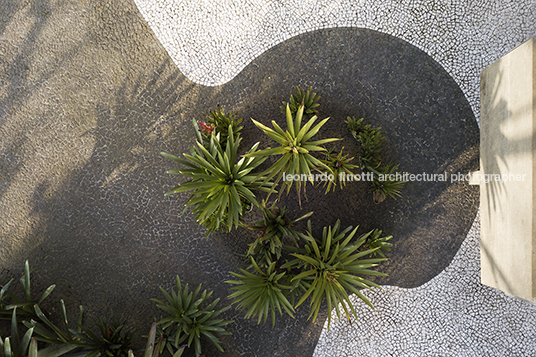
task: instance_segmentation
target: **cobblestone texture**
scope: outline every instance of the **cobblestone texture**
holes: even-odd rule
[[[356,303],[357,313],[360,319],[333,324],[330,330],[324,329],[314,353],[314,357],[329,356],[408,356],[536,356],[536,305],[521,299],[507,296],[498,290],[480,284],[480,255],[479,242],[480,222],[478,216],[466,239],[449,267],[429,282],[417,288],[405,289],[386,285],[383,291],[370,292],[366,294],[374,304],[376,311],[367,308],[363,308],[363,304]]]
[[[90,319],[110,311],[128,314],[134,327],[148,326],[158,312],[149,298],[159,296],[158,286],[170,287],[177,272],[192,285],[202,283],[224,301],[229,289],[222,282],[241,264],[234,253],[244,251],[247,237],[218,235],[206,239],[191,215],[179,215],[185,195],[163,200],[162,194],[177,181],[164,174],[171,164],[158,156],[158,151],[184,153],[192,142],[190,120],[218,104],[242,111],[246,118],[278,107],[282,98],[265,95],[300,83],[287,72],[280,78],[281,63],[272,63],[269,71],[256,70],[257,63],[271,64],[267,54],[280,56],[295,66],[308,61],[291,50],[311,44],[318,38],[334,38],[319,32],[297,38],[293,36],[317,29],[350,26],[382,31],[408,42],[394,47],[411,57],[418,46],[436,60],[456,80],[478,118],[478,71],[535,34],[535,6],[533,1],[305,1],[178,1],[106,0],[84,1],[40,0],[6,0],[0,4],[0,281],[19,276],[23,261],[28,258],[35,269],[33,282],[36,292],[55,282],[54,298],[64,298],[69,308],[83,303]],[[378,312],[359,311],[371,325],[339,324],[321,336],[314,356],[390,355],[478,355],[533,356],[536,313],[532,304],[512,299],[478,284],[478,229],[477,222],[449,269],[424,285],[410,290],[390,287],[371,295]],[[238,321],[231,328],[234,335],[221,338],[227,356],[270,356],[311,355],[322,325],[306,323],[307,314],[300,313],[296,320],[282,319],[274,329],[243,320],[240,313],[230,310],[225,316]],[[474,195],[463,185],[450,185],[449,196],[432,196],[422,210],[444,209],[446,200],[464,200],[465,209],[448,208],[451,220],[435,213],[434,227],[452,227],[440,264],[428,264],[420,280],[410,281],[420,273],[416,268],[402,287],[427,281],[447,265],[463,238],[456,237],[455,229],[466,232],[474,215]],[[452,130],[465,130],[468,138],[445,150],[465,165],[475,159],[474,118],[467,113],[465,102],[457,97],[454,106],[462,109]],[[366,98],[352,97],[351,107],[363,99],[371,113],[398,109],[374,100],[385,97],[377,93]],[[433,90],[448,82],[434,62],[426,62],[431,73],[425,79]],[[406,134],[416,133],[447,142],[438,132],[446,128],[437,123],[421,130],[409,126]],[[431,142],[419,137],[410,144],[418,146],[420,158],[439,157]],[[333,82],[319,79],[315,84],[324,89],[332,103],[343,99]],[[431,105],[441,108],[438,115],[450,112],[444,97]],[[426,214],[418,217],[420,234],[427,235]],[[327,67],[314,68],[316,76],[332,75]],[[405,136],[393,131],[393,141],[403,143]],[[319,48],[316,60],[330,57]],[[46,305],[53,316],[60,306]],[[214,349],[207,348],[206,355],[218,355]],[[382,38],[363,30],[370,39]],[[426,254],[426,240],[418,248]],[[461,296],[466,305],[450,297]],[[347,209],[348,221],[354,212]]]
[[[284,2],[278,1],[245,1],[213,4],[172,1],[158,3],[136,0],[140,10],[180,70],[191,80],[208,85],[219,85],[230,80],[258,55],[274,45],[300,33],[328,27],[364,27],[384,32],[405,40],[423,50],[440,63],[461,87],[479,121],[479,75],[482,69],[536,34],[536,4],[533,0],[523,1],[379,1],[371,0],[331,2],[327,1]],[[323,331],[314,355],[319,356],[532,356],[536,353],[536,309],[532,303],[509,297],[479,283],[479,227],[477,218],[471,231],[451,265],[440,275],[421,287],[410,290],[387,286],[384,291],[369,294],[378,311],[372,312],[358,305],[361,322],[342,322],[330,331]]]
[[[482,69],[535,35],[534,22],[536,15],[536,6],[533,0],[483,0],[479,1],[429,0],[412,0],[392,1],[374,0],[320,1],[316,0],[292,1],[263,0],[211,1],[183,0],[135,0],[142,14],[181,71],[191,80],[207,85],[220,85],[230,80],[255,58],[274,45],[300,33],[329,27],[363,27],[383,32],[405,40],[423,50],[443,65],[467,95],[475,113],[479,118],[479,74]]]

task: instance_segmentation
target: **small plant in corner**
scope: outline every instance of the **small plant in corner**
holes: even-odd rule
[[[0,357],[37,357],[37,344],[36,340],[32,338],[34,327],[29,328],[21,338],[19,333],[16,309],[18,309],[15,306],[12,312],[11,332],[11,336],[5,338],[0,337]]]

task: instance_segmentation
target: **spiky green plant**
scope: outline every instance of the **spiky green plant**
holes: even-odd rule
[[[350,131],[354,137],[354,138],[358,139],[358,135],[363,132],[377,132],[381,130],[381,127],[374,127],[370,124],[365,124],[364,122],[364,118],[356,119],[358,118],[352,117],[347,117],[346,124],[347,124]]]
[[[225,282],[236,286],[230,289],[236,291],[229,296],[230,299],[234,299],[233,304],[238,303],[237,307],[241,310],[246,310],[245,318],[254,318],[258,315],[257,323],[261,322],[265,323],[270,313],[273,328],[276,318],[276,310],[281,317],[283,309],[289,316],[293,317],[294,309],[282,291],[291,288],[281,283],[286,272],[280,272],[276,271],[276,262],[272,262],[267,269],[266,272],[262,271],[253,258],[250,259],[256,272],[253,273],[240,269],[242,274],[231,272],[238,280],[229,280]]]
[[[247,229],[259,232],[258,236],[253,243],[249,244],[247,255],[254,258],[258,265],[262,268],[266,268],[274,261],[280,258],[283,245],[286,237],[291,243],[296,244],[299,237],[299,233],[292,228],[294,224],[312,215],[312,211],[296,219],[290,219],[286,213],[286,207],[276,207],[276,201],[268,208],[264,200],[259,207],[263,215],[264,219],[251,225],[242,224]]]
[[[385,138],[381,133],[381,127],[372,127],[372,125],[363,123],[364,118],[358,119],[354,117],[348,117],[346,122],[352,134],[361,144],[361,150],[359,160],[361,169],[366,172],[374,172],[381,164],[381,146],[385,139]]]
[[[358,289],[363,288],[372,289],[372,287],[381,288],[380,286],[362,277],[362,275],[385,276],[387,275],[370,269],[376,266],[387,258],[374,258],[360,259],[371,254],[378,248],[362,251],[357,251],[364,243],[368,234],[363,235],[357,241],[351,242],[357,230],[350,226],[339,233],[340,223],[339,219],[333,227],[324,227],[322,239],[318,239],[312,236],[311,221],[308,222],[308,229],[305,246],[296,253],[291,254],[296,258],[283,265],[282,269],[297,269],[302,272],[293,277],[293,281],[302,280],[308,284],[308,289],[295,306],[296,309],[309,298],[311,310],[309,318],[313,317],[313,323],[316,319],[324,297],[328,306],[328,330],[331,323],[331,314],[332,308],[336,308],[337,316],[340,321],[339,303],[345,312],[348,319],[350,319],[350,311],[357,320],[357,315],[348,295],[348,291],[355,294],[368,305],[373,308],[369,299]]]
[[[35,329],[35,339],[39,341],[52,345],[45,350],[51,353],[55,352],[59,355],[66,353],[78,347],[74,333],[80,333],[82,330],[82,321],[84,310],[82,306],[79,307],[80,311],[76,330],[71,329],[69,326],[64,300],[60,300],[63,330],[58,327],[44,314],[39,305],[35,305],[34,308],[37,316],[37,320],[23,321],[24,325],[29,328],[31,327]],[[39,351],[40,356],[45,352]]]
[[[392,244],[388,242],[393,236],[388,236],[382,237],[382,230],[374,229],[366,241],[366,245],[370,250],[374,250],[373,255],[383,257],[381,258],[386,258],[386,257],[383,251],[387,251],[387,252],[391,251]],[[375,250],[375,248],[380,248]]]
[[[23,277],[19,278],[23,293],[23,297],[16,296],[9,288],[12,280],[5,285],[0,292],[0,318],[6,320],[11,319],[12,309],[17,308],[17,315],[23,320],[38,319],[33,305],[39,305],[51,294],[55,287],[55,285],[51,285],[41,294],[39,298],[33,298],[32,296],[30,276],[30,269],[29,262],[25,261]]]
[[[12,308],[11,325],[11,336],[4,339],[0,336],[0,357],[26,357],[30,347],[33,332],[34,328],[29,328],[26,332],[22,338],[19,333],[16,307]]]
[[[359,167],[356,165],[350,164],[350,162],[353,158],[348,158],[348,154],[343,155],[344,146],[342,148],[336,155],[334,152],[334,148],[332,148],[325,154],[326,156],[322,162],[328,166],[330,170],[326,170],[326,175],[327,179],[324,183],[324,186],[327,186],[326,193],[328,193],[332,188],[334,192],[338,182],[341,189],[346,185],[346,179],[345,179],[347,175],[354,176],[354,172],[350,171]],[[333,180],[330,179],[330,173],[332,176]],[[344,178],[340,180],[342,174]]]
[[[158,308],[162,309],[171,315],[158,321],[158,325],[162,325],[162,330],[172,338],[170,342],[173,348],[178,349],[184,341],[189,348],[193,342],[195,349],[196,356],[199,357],[202,351],[201,346],[201,336],[205,336],[219,350],[223,352],[219,339],[214,334],[229,335],[231,334],[225,330],[226,326],[234,321],[218,319],[219,315],[228,310],[230,305],[218,310],[214,309],[220,300],[219,297],[209,304],[208,301],[213,292],[205,290],[199,295],[202,287],[201,283],[194,291],[190,291],[187,283],[183,288],[179,277],[177,275],[176,280],[176,284],[177,292],[172,287],[171,294],[161,287],[159,288],[166,298],[167,302],[156,299],[150,299],[156,303]]]
[[[228,232],[234,227],[238,227],[240,217],[244,214],[247,203],[259,206],[253,191],[259,191],[270,192],[273,184],[264,177],[251,173],[266,160],[266,156],[250,157],[257,151],[258,143],[249,150],[247,155],[236,162],[238,158],[238,148],[242,139],[239,136],[235,142],[233,135],[228,135],[226,149],[221,147],[219,135],[212,135],[208,148],[203,145],[199,132],[197,131],[197,145],[191,148],[191,154],[184,154],[185,160],[166,153],[160,153],[165,157],[173,160],[187,167],[186,169],[170,170],[169,174],[180,174],[191,178],[190,180],[177,186],[165,194],[166,196],[176,193],[192,191],[191,198],[186,202],[186,207],[192,207],[192,211],[196,216],[197,222],[208,229],[208,234],[217,230]],[[228,132],[232,134],[232,128],[228,127]],[[197,125],[194,119],[193,124]]]
[[[39,356],[42,357],[60,356],[73,350],[77,347],[70,344],[73,338],[68,329],[66,333],[61,332],[55,325],[54,326],[41,310],[40,305],[54,290],[55,285],[50,286],[37,298],[32,297],[30,267],[29,262],[25,260],[24,272],[20,280],[23,293],[23,297],[19,297],[12,292],[9,288],[13,280],[10,280],[0,291],[0,312],[4,317],[7,313],[11,315],[11,320],[12,332],[15,331],[7,341],[9,347],[13,356],[20,352],[24,355],[27,349],[37,351],[37,345],[35,341],[43,341],[52,345],[45,348],[39,351]],[[19,340],[18,327],[24,325],[28,329],[25,335],[32,331],[29,337]],[[63,321],[66,323],[65,307],[62,299],[61,304]],[[32,342],[29,342],[30,337],[36,346],[32,347]],[[6,347],[5,340],[1,344]]]
[[[400,165],[388,165],[380,168],[375,174],[372,182],[371,189],[373,192],[374,201],[377,203],[383,202],[388,196],[394,199],[401,196],[401,190],[404,185],[407,181],[402,180],[398,181],[396,179],[396,171]]]
[[[299,109],[300,105],[304,104],[304,114],[308,116],[316,115],[318,112],[317,107],[319,107],[319,103],[316,102],[320,99],[320,96],[312,92],[312,87],[306,90],[301,89],[296,85],[296,93],[291,95],[288,103],[284,101],[282,106],[280,107],[283,114],[285,114],[287,105],[288,105],[293,116],[296,115]]]
[[[327,166],[320,160],[314,157],[311,153],[317,151],[327,151],[321,145],[338,140],[337,138],[329,138],[310,142],[309,140],[318,133],[320,129],[329,119],[328,117],[313,127],[317,117],[313,116],[306,124],[302,126],[302,122],[304,110],[304,106],[300,106],[295,118],[291,114],[290,108],[287,104],[286,116],[287,130],[283,131],[275,121],[272,121],[272,129],[252,119],[254,124],[260,129],[269,137],[281,145],[275,148],[270,148],[246,154],[245,157],[252,158],[264,158],[274,155],[282,155],[270,168],[260,174],[257,180],[263,181],[262,175],[266,175],[265,181],[269,180],[276,177],[275,182],[278,183],[284,175],[297,175],[301,178],[296,181],[296,188],[298,195],[300,199],[301,188],[305,191],[305,186],[308,181],[312,182],[312,172],[319,171],[321,167],[327,169]],[[281,188],[281,192],[286,188],[288,193],[295,180],[284,180]]]
[[[81,348],[87,353],[85,357],[99,356],[122,357],[128,357],[128,351],[131,349],[136,332],[125,328],[128,319],[121,317],[117,319],[113,319],[113,313],[109,319],[99,317],[93,324],[98,330],[97,335],[89,328],[82,327],[82,332],[70,331],[75,335],[78,340],[71,343]]]
[[[239,132],[244,128],[240,125],[243,121],[243,119],[236,119],[236,114],[228,113],[230,114],[225,114],[225,111],[218,105],[216,111],[210,111],[206,118],[208,120],[208,124],[203,122],[204,126],[201,131],[203,135],[204,142],[209,143],[212,132],[213,131],[208,128],[212,128],[215,134],[220,134],[220,143],[224,146],[226,145],[228,133],[229,133],[228,128],[231,127],[235,142],[238,138]]]

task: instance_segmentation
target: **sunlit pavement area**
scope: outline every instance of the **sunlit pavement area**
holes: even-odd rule
[[[348,115],[361,116],[382,126],[389,141],[391,158],[408,172],[468,172],[478,168],[479,77],[481,70],[536,34],[536,5],[533,0],[511,1],[246,1],[39,1],[6,0],[0,6],[0,282],[19,276],[26,258],[34,270],[32,283],[37,291],[53,283],[57,286],[47,307],[52,313],[59,311],[58,299],[63,298],[73,316],[81,303],[87,309],[87,320],[113,312],[130,316],[130,323],[143,331],[160,314],[149,298],[161,298],[158,286],[171,287],[176,274],[191,285],[202,284],[227,303],[229,273],[241,267],[240,257],[252,236],[241,232],[208,236],[189,213],[181,214],[187,195],[163,197],[163,193],[176,185],[178,178],[164,173],[177,167],[157,154],[162,150],[179,155],[193,143],[192,117],[200,118],[219,104],[245,118],[245,148],[260,138],[249,119],[280,120],[279,107],[296,85],[311,86],[322,95],[320,116],[332,116],[326,132],[341,137],[346,149],[358,147],[342,123]],[[514,298],[480,284],[478,190],[464,182],[415,182],[407,185],[402,199],[375,206],[359,184],[326,196],[312,189],[303,210],[315,210],[314,223],[321,227],[341,218],[343,225],[359,225],[363,231],[377,227],[394,236],[390,261],[381,268],[390,276],[379,280],[385,290],[368,292],[376,311],[356,300],[358,319],[324,326],[325,310],[318,322],[307,321],[307,310],[298,314],[297,319],[281,318],[274,329],[242,318],[240,311],[228,310],[226,317],[237,321],[228,328],[234,335],[222,337],[223,355],[206,344],[206,356],[534,356],[536,352],[536,308],[533,303]],[[284,203],[297,214],[300,206],[290,198]]]

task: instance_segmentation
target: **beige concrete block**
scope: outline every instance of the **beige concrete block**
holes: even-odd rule
[[[483,178],[480,182],[481,212],[481,280],[483,284],[499,289],[510,295],[516,296],[532,301],[536,296],[536,172],[536,102],[535,98],[536,74],[536,38],[533,38],[488,67],[481,73],[481,127],[480,172]]]

